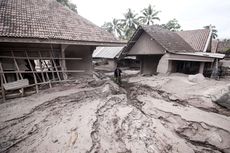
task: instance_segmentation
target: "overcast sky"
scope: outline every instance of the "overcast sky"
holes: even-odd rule
[[[196,29],[202,28],[203,26],[211,24],[216,26],[218,33],[219,38],[230,38],[230,0],[72,0],[77,6],[78,11],[80,15],[86,18],[99,26],[100,26],[106,21],[110,21],[114,18],[122,18],[124,11],[125,13],[129,7],[137,13],[141,10],[146,7],[150,4],[155,5],[156,10],[160,10],[159,16],[161,20],[160,22],[155,22],[161,24],[166,22],[171,19],[176,18],[181,26],[183,30]]]

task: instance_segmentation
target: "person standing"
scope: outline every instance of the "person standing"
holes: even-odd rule
[[[121,83],[121,74],[122,72],[120,68],[118,67],[116,67],[115,71],[114,69],[114,74],[115,82],[120,85]]]

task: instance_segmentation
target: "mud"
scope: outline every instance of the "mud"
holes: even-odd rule
[[[218,107],[210,101],[209,93],[205,90],[206,94],[201,94],[195,93],[194,89],[205,89],[212,85],[207,83],[199,85],[195,84],[189,89],[185,80],[185,85],[180,82],[179,84],[184,91],[178,89],[172,90],[170,87],[175,80],[170,77],[154,77],[145,78],[137,77],[126,78],[120,87],[107,78],[104,80],[90,81],[83,86],[78,82],[73,86],[67,86],[64,91],[57,87],[37,95],[10,101],[6,104],[0,104],[1,113],[0,118],[0,152],[69,152],[104,153],[141,153],[145,152],[154,153],[223,153],[230,153],[230,118],[228,115],[229,111],[223,108]],[[223,82],[219,82],[216,86],[225,84]],[[218,113],[222,109],[226,113]],[[207,102],[210,107],[205,107]]]

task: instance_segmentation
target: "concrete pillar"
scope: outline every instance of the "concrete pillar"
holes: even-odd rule
[[[205,63],[203,62],[201,62],[200,65],[199,69],[199,73],[203,74],[204,70]]]

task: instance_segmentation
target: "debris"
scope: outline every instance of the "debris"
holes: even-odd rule
[[[189,74],[188,79],[190,82],[199,83],[205,80],[205,76],[204,78],[203,74],[199,73],[195,75],[190,75]]]
[[[227,81],[206,80],[203,82],[195,83],[188,81],[187,76],[171,75],[169,76],[161,76],[143,77],[139,76],[133,77],[126,81],[120,87],[111,80],[101,79],[97,80],[93,79],[79,79],[79,83],[67,86],[55,86],[51,89],[46,90],[34,95],[12,100],[6,103],[0,104],[0,152],[97,152],[154,152],[158,153],[165,152],[184,152],[193,153],[197,152],[228,153],[230,148],[230,125],[229,110],[221,109],[214,104],[210,110],[209,104],[212,98],[217,100],[229,91]],[[81,88],[84,83],[85,87]]]

